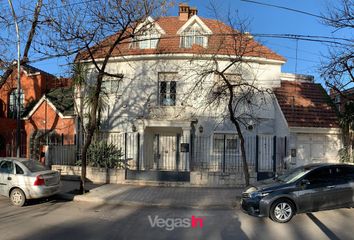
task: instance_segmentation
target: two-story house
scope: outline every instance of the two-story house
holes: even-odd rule
[[[242,166],[240,159],[240,143],[234,126],[229,119],[226,104],[212,105],[209,98],[217,88],[220,77],[214,74],[216,69],[225,69],[225,75],[235,84],[239,81],[246,81],[260,89],[272,90],[261,97],[255,97],[254,109],[239,109],[244,114],[242,131],[246,139],[247,160],[252,172],[271,172],[287,164],[293,166],[316,161],[336,161],[336,156],[340,143],[339,130],[335,113],[326,102],[328,96],[319,83],[315,84],[312,77],[300,75],[281,73],[281,67],[287,60],[256,41],[249,34],[241,35],[247,38],[247,46],[240,45],[240,34],[233,28],[218,20],[199,17],[196,9],[182,3],[179,7],[179,15],[154,19],[150,16],[147,20],[150,24],[143,34],[138,34],[129,42],[120,44],[113,52],[108,65],[108,72],[123,74],[123,79],[105,78],[103,84],[108,94],[109,102],[107,109],[102,115],[100,130],[111,140],[125,133],[125,139],[120,146],[134,146],[133,149],[126,149],[126,157],[135,161],[132,168],[142,174],[152,172],[160,176],[164,174],[175,180],[184,173],[192,178],[196,177],[195,172],[214,172],[218,179],[224,178],[226,173],[241,176]],[[89,70],[88,78],[96,72],[89,58],[82,57],[80,61],[86,64]],[[103,56],[101,51],[95,51],[94,55],[98,63]],[[230,67],[230,63],[239,57],[242,48],[242,59]],[[211,174],[207,174],[204,182],[213,181]],[[139,180],[137,172],[132,172],[130,176]],[[133,140],[127,138],[127,134],[135,134]],[[289,159],[286,164],[283,159]],[[143,177],[149,179],[148,174]]]

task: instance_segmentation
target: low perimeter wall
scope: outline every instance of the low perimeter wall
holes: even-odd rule
[[[124,183],[125,177],[125,170],[121,169],[109,169],[94,167],[87,167],[86,174],[86,178],[90,181],[94,183]],[[52,165],[52,170],[55,170],[60,172],[62,177],[72,178],[74,179],[78,179],[81,175],[81,167],[79,166],[57,165]]]
[[[216,187],[244,187],[245,185],[244,174],[242,173],[231,173],[209,172],[202,172],[194,171],[190,173],[190,185],[195,186]],[[250,182],[251,184],[255,182],[257,178],[256,173],[252,172],[250,172]]]
[[[214,172],[194,171],[190,171],[190,182],[182,182],[177,186],[184,185],[182,186],[201,187],[241,187],[245,186],[244,176],[243,173],[226,173]],[[125,169],[108,169],[93,167],[87,167],[86,178],[90,181],[96,183],[125,183]],[[69,179],[73,179],[77,180],[81,175],[81,166],[53,165],[52,165],[52,169],[60,172],[62,177]],[[255,172],[250,169],[250,183],[255,183],[257,178]],[[139,179],[138,183],[141,184],[145,181]]]

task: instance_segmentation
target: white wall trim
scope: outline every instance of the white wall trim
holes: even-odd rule
[[[196,60],[209,60],[213,59],[220,60],[229,60],[238,56],[234,55],[223,55],[201,54],[176,53],[174,54],[153,54],[135,55],[112,57],[110,59],[111,62],[124,62],[128,61],[151,60],[162,60],[160,59],[169,60],[177,60],[181,59],[183,60],[187,59]],[[243,57],[246,62],[254,62],[263,64],[282,65],[287,61],[276,60],[257,57]],[[91,60],[82,60],[79,62],[86,63],[91,63]],[[95,62],[101,62],[105,59],[101,58],[97,58]]]
[[[166,120],[148,120],[144,119],[143,122],[144,126],[147,127],[177,127],[186,128],[191,126],[191,121],[184,121]]]
[[[61,113],[49,99],[44,95],[37,103],[33,108],[22,120],[28,120],[37,110],[41,105],[43,102],[47,101],[48,105],[60,116],[60,118],[64,119],[68,119],[76,117],[74,116],[76,115],[71,115],[65,116]]]
[[[151,23],[158,32],[162,35],[166,34],[166,33],[154,19],[150,16],[146,18],[146,20],[138,25],[136,29],[138,31],[143,27],[147,25],[147,23]],[[145,29],[148,31],[152,29],[153,28],[148,28],[150,29]]]
[[[315,133],[332,134],[341,134],[341,129],[339,128],[326,128],[308,127],[289,127],[290,133]]]
[[[177,35],[179,35],[183,33],[189,26],[195,22],[197,22],[202,28],[206,34],[211,34],[213,33],[210,29],[197,15],[193,15],[177,32]]]

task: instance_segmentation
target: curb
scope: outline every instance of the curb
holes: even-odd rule
[[[234,209],[240,207],[240,198],[237,198],[233,201],[229,203],[223,204],[210,204],[200,205],[184,203],[159,203],[130,201],[120,200],[107,200],[102,198],[94,197],[88,197],[80,195],[75,196],[71,194],[62,194],[67,200],[71,200],[77,202],[88,202],[98,204],[103,204],[123,206],[138,207],[155,207],[162,208],[197,209]]]
[[[62,200],[73,201],[75,197],[75,195],[67,193],[61,193],[57,194],[57,197]]]

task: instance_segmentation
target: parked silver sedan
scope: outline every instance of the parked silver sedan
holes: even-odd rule
[[[60,190],[60,173],[56,171],[48,170],[37,161],[18,158],[0,158],[0,194],[9,197],[12,204],[16,206],[22,206],[25,204],[26,200],[51,196],[57,194]]]

